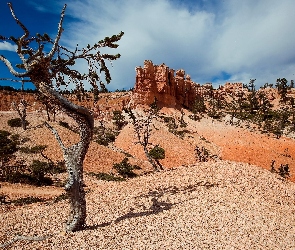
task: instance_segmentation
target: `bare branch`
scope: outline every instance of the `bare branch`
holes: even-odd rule
[[[43,95],[54,98],[56,103],[58,103],[61,107],[61,108],[65,107],[69,110],[75,111],[76,112],[85,116],[92,116],[88,109],[84,107],[77,105],[71,102],[67,99],[58,93],[58,92],[51,88],[47,86],[46,87],[46,83],[44,84],[40,83],[40,87],[39,89]],[[93,127],[93,124],[90,124],[91,127]]]
[[[44,121],[44,125],[53,133],[55,137],[62,149],[64,152],[66,149],[66,148],[63,143],[56,129],[52,127],[49,123],[45,122]]]
[[[14,12],[13,7],[11,2],[9,2],[8,5],[10,9],[12,15],[16,22],[24,31],[24,35],[20,37],[17,44],[18,46],[17,53],[20,57],[27,71],[28,70],[27,63],[26,65],[26,60],[23,55],[22,51],[22,47],[24,39],[29,37],[29,33],[28,29],[24,26],[16,16]]]
[[[25,240],[32,241],[42,241],[49,238],[54,236],[54,235],[58,235],[58,233],[57,233],[53,235],[40,236],[32,236],[34,237],[28,236],[24,236],[18,235],[16,236],[11,240],[5,243],[0,245],[0,248],[4,248],[3,249],[11,245],[17,241],[21,241]]]
[[[7,60],[4,56],[0,55],[0,61],[3,61],[8,68],[11,74],[12,74],[17,77],[24,77],[28,75],[28,72],[24,72],[22,73],[15,71],[9,60]]]
[[[47,58],[52,59],[53,55],[54,55],[57,49],[60,38],[63,31],[62,25],[65,13],[65,8],[66,10],[67,5],[65,4],[62,10],[61,15],[60,21],[58,27],[58,33],[55,39],[53,46],[51,50],[47,56]]]
[[[3,80],[15,82],[31,82],[31,80],[19,80],[8,78],[0,78],[0,80]]]
[[[20,27],[24,30],[25,34],[19,39],[23,40],[23,39],[28,37],[29,33],[28,29],[22,24],[16,16],[13,9],[12,4],[10,1],[8,4],[9,7],[13,17],[19,26],[22,26]]]

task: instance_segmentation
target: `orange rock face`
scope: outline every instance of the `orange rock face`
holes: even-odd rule
[[[192,81],[189,75],[185,75],[185,71],[182,69],[176,71],[170,68],[164,64],[158,65],[154,65],[151,60],[146,60],[143,67],[136,67],[136,81],[132,98],[131,102],[131,106],[139,104],[149,105],[153,102],[155,97],[158,99],[159,103],[168,107],[176,107],[177,105],[181,105],[187,107],[191,107],[195,99],[196,95],[200,90],[205,88]]]

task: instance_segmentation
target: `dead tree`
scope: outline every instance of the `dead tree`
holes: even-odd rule
[[[91,46],[88,44],[86,48],[78,49],[78,44],[73,51],[61,45],[60,40],[63,30],[63,22],[66,8],[66,4],[62,10],[56,37],[53,39],[46,34],[42,35],[30,36],[29,30],[26,27],[17,17],[14,12],[12,4],[8,3],[12,16],[16,22],[22,29],[25,33],[20,37],[16,38],[12,36],[8,37],[0,36],[0,40],[9,41],[15,43],[17,47],[16,52],[20,58],[22,63],[16,66],[24,70],[20,72],[14,67],[8,59],[0,54],[0,59],[8,68],[10,72],[14,77],[25,78],[29,79],[35,86],[37,90],[60,109],[77,122],[79,129],[80,141],[72,146],[66,147],[56,131],[49,123],[45,122],[46,127],[49,128],[56,138],[62,150],[69,177],[65,188],[70,198],[71,210],[70,214],[66,227],[66,231],[75,231],[80,230],[84,227],[86,218],[86,203],[83,179],[83,162],[91,140],[94,126],[94,120],[92,114],[87,108],[76,105],[61,95],[58,90],[61,85],[68,86],[70,82],[80,87],[83,82],[87,81],[95,88],[98,82],[102,85],[100,80],[99,73],[104,72],[106,82],[109,83],[111,79],[110,73],[106,65],[106,61],[119,59],[120,54],[113,55],[100,53],[99,49],[103,47],[118,48],[116,42],[120,40],[123,35],[123,31],[111,37],[107,37]],[[88,65],[88,72],[83,74],[72,67],[78,59],[84,59]],[[49,44],[52,48],[47,52]],[[45,45],[47,49],[44,49]]]
[[[27,107],[29,106],[26,100],[25,101],[23,90],[24,92],[24,84],[25,80],[21,79],[23,80],[19,81],[11,79],[3,78],[3,80],[10,80],[16,82],[21,82],[22,84],[22,90],[21,88],[22,93],[22,97],[19,103],[13,102],[12,101],[11,105],[13,109],[13,110],[17,111],[18,114],[21,120],[21,124],[24,131],[25,130],[27,129],[27,119],[26,121],[27,113]]]
[[[12,106],[14,110],[16,110],[21,120],[21,122],[23,130],[26,130],[27,128],[27,119],[26,121],[27,113],[27,109],[28,103],[25,101],[27,100],[21,99],[19,104],[18,104],[14,102],[12,102]]]
[[[155,101],[151,104],[150,108],[143,111],[144,115],[136,114],[134,110],[128,109],[123,110],[128,114],[128,115],[131,120],[132,123],[137,137],[137,143],[141,145],[148,160],[156,171],[162,170],[164,169],[162,165],[157,161],[153,158],[149,151],[149,149],[151,145],[150,140],[152,129],[152,127],[151,129],[153,119],[157,116],[159,110],[157,106],[157,101],[155,98]]]

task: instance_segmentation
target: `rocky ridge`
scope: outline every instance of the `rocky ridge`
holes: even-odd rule
[[[164,64],[158,65],[154,65],[152,61],[145,59],[143,68],[140,66],[135,68],[136,74],[136,79],[133,93],[129,106],[134,107],[139,104],[146,105],[151,104],[156,97],[159,103],[159,104],[168,107],[180,107],[191,108],[197,95],[208,95],[213,89],[212,84],[208,83],[201,85],[192,81],[190,75],[186,74],[183,69],[175,70],[170,68]],[[220,87],[217,92],[217,94],[223,94],[241,91],[245,91],[242,83],[225,83],[225,85]]]

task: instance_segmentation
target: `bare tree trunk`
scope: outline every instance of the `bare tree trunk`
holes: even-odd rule
[[[45,125],[53,132],[62,149],[65,162],[69,178],[65,186],[65,188],[70,198],[71,211],[66,226],[66,231],[75,232],[84,228],[86,219],[86,203],[83,178],[83,162],[87,153],[92,136],[94,121],[93,117],[88,109],[74,104],[70,102],[54,90],[42,86],[40,90],[44,94],[49,95],[54,98],[54,102],[69,116],[73,118],[77,123],[79,127],[80,141],[77,143],[69,147],[65,147],[56,130],[45,121]]]
[[[69,177],[67,184],[65,185],[65,189],[70,199],[70,214],[66,226],[66,231],[77,231],[85,226],[86,214],[86,203],[83,178],[83,159],[86,157],[80,153],[81,148],[77,145],[73,145],[73,146],[66,149],[64,153],[64,158],[68,173]]]
[[[49,108],[48,104],[45,104],[47,117],[47,120],[50,121],[51,119],[50,120]]]

